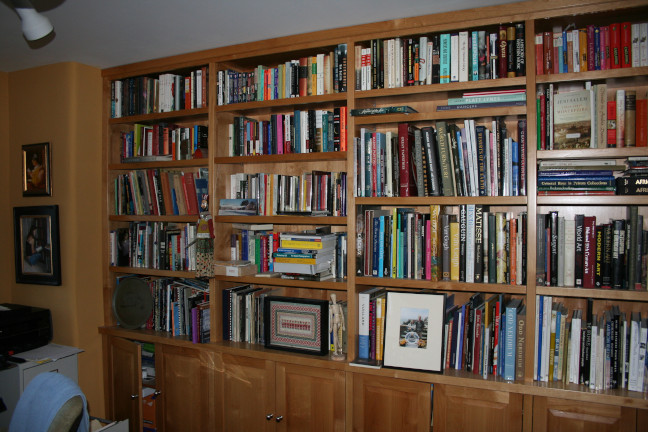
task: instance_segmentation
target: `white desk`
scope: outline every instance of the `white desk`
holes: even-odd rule
[[[61,373],[78,383],[78,361],[77,356],[81,349],[51,344],[35,350],[17,354],[15,356],[31,360],[23,363],[12,363],[12,367],[0,371],[0,396],[6,406],[7,410],[0,413],[0,431],[7,430],[14,410],[20,396],[31,380],[40,373],[47,372],[56,372]]]

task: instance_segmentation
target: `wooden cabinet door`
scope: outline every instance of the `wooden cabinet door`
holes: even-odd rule
[[[300,432],[304,431],[319,432],[341,432],[345,430],[345,376],[343,371],[292,364],[276,363],[276,415],[283,417],[280,421],[276,421],[277,431],[286,432]]]
[[[353,378],[353,432],[408,431],[429,432],[431,419],[431,389],[430,384],[399,379],[354,373]]]
[[[222,406],[223,431],[233,432],[256,431],[275,431],[274,393],[275,389],[275,371],[274,362],[265,360],[227,354],[222,354],[222,367],[223,373],[220,379],[221,384],[220,395]]]
[[[632,408],[552,398],[535,396],[533,403],[533,432],[547,431],[556,432],[623,432],[636,430],[636,410]]]
[[[113,420],[123,420],[128,419],[130,432],[139,432],[143,430],[142,417],[142,397],[141,390],[142,386],[141,377],[141,348],[139,344],[121,338],[107,337],[104,341],[107,355],[106,384],[109,390],[107,415]]]
[[[509,431],[522,431],[523,396],[520,394],[473,388],[436,384],[434,388],[434,403],[433,414],[434,432],[453,431],[474,432],[492,431],[496,432]]]
[[[216,430],[213,404],[215,388],[213,353],[206,350],[157,344],[156,349],[156,385],[162,396],[157,398],[156,405],[158,425],[162,425],[160,432],[207,431]]]

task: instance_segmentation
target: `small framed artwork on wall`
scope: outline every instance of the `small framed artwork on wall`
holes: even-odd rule
[[[51,196],[51,175],[50,146],[49,142],[42,143],[23,145],[22,148],[23,196]]]
[[[58,205],[52,206],[38,206],[14,207],[14,234],[16,283],[50,285],[61,285],[60,247],[59,240]]]

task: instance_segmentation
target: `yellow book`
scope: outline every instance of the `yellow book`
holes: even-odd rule
[[[459,222],[450,222],[450,244],[451,262],[451,266],[450,279],[453,281],[459,281],[459,263],[460,259],[459,252]]]
[[[322,249],[323,247],[322,242],[311,241],[289,240],[281,240],[281,247],[285,248],[300,249]]]
[[[439,281],[439,265],[440,261],[439,258],[440,254],[439,241],[440,237],[439,232],[440,227],[439,224],[439,215],[441,211],[441,205],[430,205],[430,267],[431,281]]]
[[[376,360],[381,361],[383,360],[384,336],[385,307],[385,293],[376,298]]]
[[[299,258],[279,257],[275,257],[273,258],[274,262],[282,263],[286,263],[305,264],[314,265],[318,264],[322,262],[321,258],[319,262],[316,258]]]

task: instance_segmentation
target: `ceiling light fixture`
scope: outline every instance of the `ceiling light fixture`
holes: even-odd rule
[[[22,22],[22,30],[25,37],[28,41],[35,41],[44,38],[53,32],[54,28],[49,19],[35,10],[28,0],[14,0],[15,10],[20,17]]]

